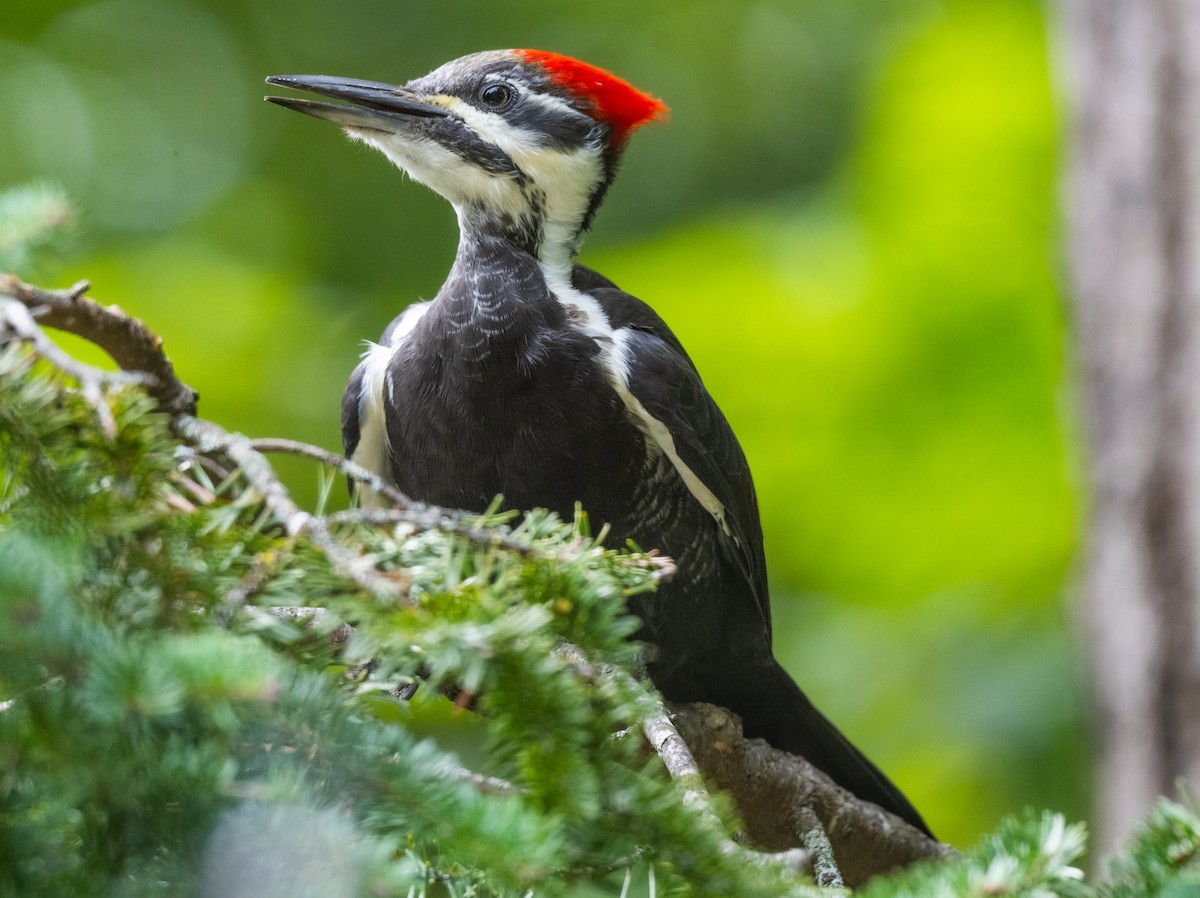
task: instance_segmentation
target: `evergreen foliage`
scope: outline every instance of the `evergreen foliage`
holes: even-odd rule
[[[708,818],[683,804],[658,762],[628,730],[656,708],[654,700],[628,676],[608,675],[602,664],[628,668],[636,659],[621,595],[654,586],[647,556],[604,550],[588,535],[585,517],[568,524],[544,513],[480,517],[470,527],[400,523],[379,527],[343,514],[336,538],[395,585],[394,595],[358,586],[303,534],[290,535],[239,471],[223,472],[186,445],[134,386],[112,386],[105,395],[118,428],[108,437],[91,402],[15,343],[0,352],[0,691],[0,895],[148,895],[263,896],[629,894],[631,879],[643,891],[706,895],[820,894],[775,864],[747,862]],[[1119,898],[1195,894],[1200,821],[1190,810],[1164,801],[1145,824],[1105,885],[1089,888],[1073,865],[1084,850],[1084,830],[1046,812],[1010,821],[962,861],[927,863],[864,888],[865,897],[1011,895]],[[442,746],[410,736],[397,688],[419,669],[430,688],[452,686],[486,716],[488,770],[505,781],[466,773]],[[323,614],[280,616],[272,607],[324,607]],[[330,638],[340,621],[354,621],[349,641]]]
[[[305,536],[290,536],[238,472],[213,478],[137,389],[115,386],[107,395],[118,429],[106,438],[90,403],[12,345],[0,355],[0,450],[4,462],[0,518],[0,691],[9,701],[0,717],[0,883],[7,895],[290,894],[459,894],[557,894],[582,881],[621,880],[628,867],[668,888],[727,895],[798,893],[774,867],[742,864],[722,847],[725,835],[679,802],[674,787],[638,737],[614,737],[652,711],[655,704],[630,677],[607,676],[591,663],[631,665],[634,620],[623,613],[622,593],[651,587],[652,564],[643,556],[607,551],[588,535],[585,518],[569,524],[541,512],[516,521],[492,515],[467,532],[347,523],[336,536],[396,583],[394,598],[371,594],[347,580]],[[448,682],[474,698],[488,721],[490,770],[513,785],[494,790],[459,772],[453,755],[409,736],[395,688],[419,668],[431,689]],[[314,621],[280,619],[269,608],[304,605],[328,609]],[[338,648],[328,634],[341,621],[354,621],[351,639]]]
[[[1110,883],[1099,891],[1102,898],[1183,898],[1200,895],[1200,820],[1194,810],[1166,800],[1160,800],[1149,816],[1136,830],[1126,851],[1111,864]]]
[[[865,898],[929,898],[934,895],[961,898],[986,898],[990,896],[1029,896],[1035,898],[1085,898],[1094,894],[1082,881],[1082,872],[1073,865],[1083,854],[1086,842],[1086,831],[1082,824],[1068,825],[1062,816],[1048,812],[1036,813],[1028,810],[1024,815],[1007,819],[995,833],[983,839],[963,863],[920,864],[897,876],[873,882],[860,893]]]

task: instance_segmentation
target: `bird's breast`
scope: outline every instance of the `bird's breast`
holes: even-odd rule
[[[647,457],[646,443],[608,377],[596,339],[569,327],[529,331],[513,341],[489,341],[459,330],[445,339],[407,346],[394,356],[388,370],[385,412],[393,477],[398,487],[413,497],[437,504],[471,509],[487,507],[496,495],[504,494],[506,506],[518,508],[546,507],[568,516],[579,501],[597,518],[608,520],[615,511],[611,496],[628,495]]]

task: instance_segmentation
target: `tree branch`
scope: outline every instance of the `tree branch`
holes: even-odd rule
[[[534,546],[509,537],[499,529],[476,526],[468,520],[479,516],[464,510],[453,510],[417,502],[374,473],[349,459],[319,447],[293,440],[273,438],[258,438],[250,441],[250,446],[259,452],[290,454],[308,458],[334,468],[349,478],[363,483],[393,503],[392,508],[357,508],[326,515],[328,521],[335,524],[348,523],[379,525],[408,523],[425,530],[436,530],[465,538],[475,543],[504,549],[525,558],[543,557],[544,553]],[[674,561],[665,556],[648,553],[648,563],[653,566],[655,580],[668,580],[675,571]]]
[[[111,440],[116,434],[116,426],[111,409],[104,396],[104,386],[118,383],[141,383],[145,380],[140,374],[107,372],[76,360],[51,341],[38,326],[28,308],[21,303],[0,294],[0,342],[4,341],[6,332],[31,345],[36,355],[78,382],[82,394],[95,411],[103,431]]]
[[[672,778],[680,786],[682,803],[706,819],[711,826],[721,830],[725,827],[712,808],[711,797],[705,785],[704,776],[693,756],[689,747],[676,728],[663,704],[659,702],[657,713],[647,717],[642,723],[643,733],[647,741],[660,757]],[[741,856],[750,863],[775,863],[794,873],[814,874],[814,855],[807,845],[768,854],[755,851],[728,838],[721,847],[724,852]],[[835,865],[832,871],[836,877],[837,869]],[[629,676],[622,671],[618,675]]]
[[[366,468],[347,458],[319,447],[294,440],[278,438],[258,438],[250,441],[251,446],[258,452],[266,454],[275,453],[296,455],[314,460],[337,470],[349,478],[362,483],[389,500],[398,509],[418,508],[423,509],[431,508],[411,499],[394,486]]]
[[[200,452],[207,454],[219,453],[225,455],[238,467],[249,482],[262,496],[265,503],[291,537],[303,531],[326,556],[337,571],[368,592],[395,600],[401,598],[408,589],[407,578],[378,571],[368,556],[358,555],[334,538],[329,529],[327,518],[304,511],[296,504],[264,456],[254,449],[249,439],[239,434],[231,434],[212,422],[184,415],[174,419],[173,426],[177,434]]]
[[[0,274],[0,293],[24,305],[39,323],[83,337],[103,349],[123,371],[141,373],[147,393],[157,401],[160,410],[172,416],[196,414],[198,393],[179,380],[162,348],[162,340],[139,320],[131,317],[115,306],[104,307],[84,296],[89,288],[88,282],[82,281],[67,290],[47,290],[27,284],[10,274]]]
[[[743,737],[740,720],[732,712],[714,705],[697,703],[672,707],[675,724],[707,780],[728,791],[740,811],[747,839],[768,850],[784,850],[802,845],[801,833],[806,832],[803,809],[810,807],[826,831],[846,885],[855,888],[873,876],[926,859],[956,856],[955,850],[933,839],[872,803],[857,799],[804,759],[773,748],[762,740]]]

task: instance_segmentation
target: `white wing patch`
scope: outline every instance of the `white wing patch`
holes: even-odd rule
[[[726,508],[715,495],[699,478],[678,454],[672,434],[663,422],[649,413],[638,399],[626,387],[618,386],[617,391],[628,408],[653,442],[657,443],[676,469],[691,493],[714,518],[727,536],[733,536],[726,519]],[[622,334],[617,334],[618,344],[623,349]]]
[[[363,371],[359,401],[359,441],[350,459],[388,482],[392,482],[391,461],[391,448],[386,425],[385,409],[394,399],[388,368],[395,354],[429,307],[428,301],[409,306],[386,332],[387,342],[383,344],[368,342],[360,363]],[[375,491],[360,485],[359,492],[361,506],[367,508],[386,507],[388,503]]]
[[[612,385],[634,420],[646,436],[650,444],[666,455],[695,499],[711,514],[727,536],[733,537],[724,505],[678,454],[673,436],[665,424],[651,414],[628,387],[629,354],[624,331],[614,330],[596,300],[574,288],[562,270],[544,266],[543,270],[549,286],[560,303],[574,311],[580,320],[580,329],[597,340]]]

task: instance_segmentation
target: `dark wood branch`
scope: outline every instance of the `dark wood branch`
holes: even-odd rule
[[[196,414],[198,393],[180,381],[162,348],[162,340],[139,320],[131,317],[115,306],[104,307],[84,296],[90,285],[83,281],[66,290],[47,290],[27,284],[10,274],[0,274],[0,295],[8,296],[26,306],[39,324],[81,336],[103,349],[123,371],[141,373],[147,391],[162,411],[172,416]]]
[[[665,713],[649,715],[642,723],[644,736],[681,788],[683,802],[704,815],[713,815],[708,788],[725,789],[735,803],[743,822],[742,840],[759,851],[737,845],[750,862],[778,862],[791,869],[802,869],[819,880],[819,884],[835,887],[840,877],[846,886],[857,887],[870,878],[922,860],[958,856],[954,849],[937,841],[893,815],[837,786],[828,776],[801,757],[775,749],[762,740],[745,738],[739,717],[723,707],[701,703],[665,706]],[[625,670],[597,667],[575,646],[565,645],[556,650],[569,658],[577,674],[589,680],[606,677],[634,678]]]
[[[700,703],[673,707],[674,722],[706,779],[731,794],[740,812],[748,840],[765,849],[778,851],[802,847],[803,809],[810,807],[826,831],[846,886],[857,887],[871,877],[926,859],[954,857],[957,853],[875,805],[856,798],[802,758],[775,749],[760,739],[747,739],[742,735],[740,719],[722,707]]]
[[[712,800],[705,783],[704,776],[696,762],[687,743],[679,733],[665,707],[659,702],[658,712],[647,717],[642,724],[644,737],[661,759],[668,772],[680,789],[682,803],[700,815],[711,826],[718,830],[723,829],[723,825],[712,807]],[[797,847],[767,854],[755,850],[730,839],[726,839],[721,847],[725,853],[739,856],[748,863],[761,864],[775,864],[794,874],[815,875],[813,852],[806,847]],[[629,677],[625,672],[617,672],[618,676]],[[837,870],[835,865],[832,870],[836,877]]]

